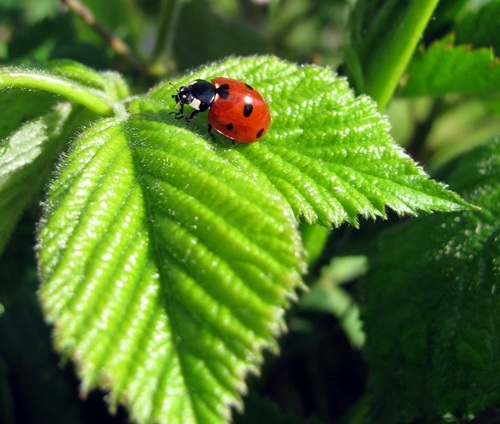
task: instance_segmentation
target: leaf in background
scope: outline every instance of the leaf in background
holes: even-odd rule
[[[237,53],[243,55],[258,54],[266,51],[266,45],[258,30],[263,24],[251,25],[240,18],[241,11],[234,3],[235,9],[232,15],[217,12],[217,7],[222,7],[223,2],[184,2],[179,12],[179,22],[188,23],[188,29],[179,36],[173,38],[173,52],[177,66],[181,69],[187,69],[198,67],[200,63],[204,63]],[[204,34],[203,42],[200,42],[200,34]],[[250,19],[251,13],[245,16]]]
[[[28,22],[32,24],[36,22],[42,21],[49,18],[53,16],[57,13],[57,4],[51,0],[19,0],[15,2],[17,6],[22,5],[23,14],[24,14]]]
[[[352,345],[358,348],[362,347],[365,341],[365,336],[362,323],[360,317],[360,310],[359,306],[354,297],[341,285],[357,279],[366,274],[367,268],[367,260],[365,256],[347,256],[343,257],[335,257],[328,266],[323,267],[320,278],[311,286],[311,290],[302,296],[299,305],[301,309],[327,313],[331,314],[337,318],[346,336]]]
[[[66,103],[55,107],[52,111],[41,117],[26,123],[8,137],[2,140],[0,146],[0,252],[2,251],[13,229],[26,205],[35,193],[39,190],[50,170],[50,165],[61,148],[61,133],[64,121],[66,121],[71,111],[71,106]],[[8,110],[8,106],[0,96],[0,103],[3,103],[2,109]]]
[[[174,83],[178,86],[197,78],[212,79],[221,74],[248,82],[259,90],[269,102],[272,113],[271,129],[263,141],[249,146],[237,143],[232,149],[225,139],[217,153],[245,172],[257,176],[264,174],[291,204],[296,216],[303,216],[307,222],[318,222],[327,226],[338,226],[346,221],[356,226],[358,215],[369,217],[385,216],[387,206],[400,214],[415,214],[419,209],[424,211],[460,209],[465,205],[459,198],[429,178],[403,151],[391,138],[387,119],[377,112],[375,103],[366,96],[355,97],[345,79],[336,77],[330,70],[314,66],[298,67],[269,56],[249,59],[235,58],[192,74]],[[164,83],[149,92],[150,102],[135,103],[133,110],[137,113],[167,113],[175,109],[171,96],[175,92],[170,84]],[[207,120],[201,116],[185,126],[206,135]]]
[[[24,123],[34,118],[39,117],[47,112],[61,100],[58,97],[42,91],[35,92],[31,92],[27,90],[18,88],[11,88],[9,89],[0,91],[0,106],[2,109],[2,118],[0,121],[0,140],[10,135],[14,130],[18,129]]]
[[[453,31],[457,18],[471,2],[468,0],[440,0],[433,14],[432,18],[425,29],[425,31],[422,35],[423,40],[423,44],[427,45]]]
[[[492,47],[496,57],[500,57],[500,38],[498,33],[498,29],[500,25],[500,1],[497,0],[488,2],[477,11],[471,11],[465,15],[461,21],[456,25],[456,40],[457,44],[472,44],[473,47]]]
[[[472,50],[466,45],[454,45],[453,38],[451,37],[435,43],[424,52],[415,57],[410,66],[408,79],[402,90],[401,95],[406,96],[439,96],[453,93],[458,94],[493,94],[499,92],[500,82],[500,63],[494,56],[491,49],[478,49]]]
[[[452,412],[460,419],[500,403],[500,299],[498,295],[500,244],[498,213],[500,201],[499,179],[500,175],[500,140],[498,139],[469,153],[464,157],[451,178],[451,185],[469,201],[481,207],[482,211],[469,211],[451,215],[437,215],[420,218],[403,227],[387,232],[381,239],[379,253],[373,260],[373,266],[365,286],[366,300],[365,326],[367,334],[366,357],[372,372],[369,384],[373,399],[372,412],[374,422],[411,422],[417,419],[430,419]]]
[[[262,359],[262,348],[276,348],[274,336],[284,328],[283,312],[300,280],[301,248],[293,217],[279,196],[267,187],[256,183],[251,175],[236,172],[231,164],[217,156],[212,146],[181,129],[136,116],[123,126],[111,120],[101,122],[77,139],[49,193],[40,238],[41,299],[49,320],[55,323],[57,346],[76,360],[86,391],[98,384],[110,389],[112,403],[129,401],[132,417],[142,422],[220,422],[230,416],[230,405],[241,405],[238,393],[244,390],[244,377],[250,371],[256,371]]]

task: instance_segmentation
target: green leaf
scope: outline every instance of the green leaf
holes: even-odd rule
[[[263,141],[249,146],[238,144],[232,149],[225,139],[217,153],[246,173],[266,176],[288,201],[297,216],[303,216],[307,222],[338,226],[345,221],[357,225],[358,216],[369,217],[386,216],[386,208],[390,208],[400,214],[414,214],[419,210],[456,210],[464,207],[465,203],[441,185],[431,180],[403,151],[391,138],[387,119],[377,112],[375,103],[365,96],[355,97],[344,79],[334,76],[330,70],[314,66],[301,67],[269,57],[247,59],[235,58],[192,74],[173,84],[179,86],[197,78],[212,79],[221,74],[248,82],[260,90],[268,101],[272,111],[271,129]],[[136,113],[162,113],[169,122],[175,122],[167,114],[175,110],[171,96],[176,92],[169,83],[158,86],[148,94],[150,99],[132,104],[132,111]],[[200,116],[197,121],[182,125],[206,136],[207,121]]]
[[[477,11],[470,11],[458,24],[456,28],[456,38],[457,44],[471,44],[475,47],[492,47],[496,57],[500,57],[500,38],[498,35],[498,28],[500,24],[500,1],[496,0],[488,2]]]
[[[452,93],[461,94],[491,94],[499,92],[500,82],[500,63],[494,56],[490,49],[478,49],[472,50],[466,45],[454,45],[453,38],[449,37],[433,44],[429,49],[415,58],[410,66],[409,76],[401,94],[405,96],[438,96]]]
[[[432,18],[425,29],[423,36],[426,42],[433,41],[441,37],[445,34],[449,33],[454,26],[456,20],[463,10],[471,2],[468,0],[440,0],[433,14]]]
[[[219,422],[229,417],[231,405],[240,405],[239,393],[244,389],[244,377],[250,371],[256,371],[261,361],[263,348],[277,348],[273,337],[284,329],[283,312],[300,280],[299,273],[302,267],[301,249],[293,218],[280,197],[267,186],[258,185],[251,176],[236,172],[231,164],[218,156],[210,145],[183,130],[136,116],[123,126],[113,120],[102,121],[77,139],[49,193],[40,235],[40,270],[43,283],[40,294],[48,319],[56,325],[57,346],[76,360],[85,391],[98,385],[109,388],[111,402],[128,401],[133,418],[143,422]]]
[[[365,335],[362,329],[359,306],[354,299],[341,285],[354,279],[360,277],[366,273],[367,265],[366,257],[362,256],[351,256],[349,257],[337,257],[332,260],[329,266],[322,269],[321,276],[317,282],[311,287],[311,291],[302,296],[300,303],[301,308],[307,310],[320,311],[331,314],[337,318],[351,344],[358,348],[362,347],[365,341]]]
[[[0,121],[0,140],[5,138],[10,135],[13,131],[18,129],[24,123],[32,119],[43,115],[61,100],[52,94],[40,91],[32,92],[18,88],[11,88],[7,90],[0,91],[0,106],[2,109],[2,118]]]
[[[26,70],[18,68],[3,68],[0,72],[0,81],[11,89],[0,92],[0,106],[3,112],[0,128],[0,252],[2,251],[13,229],[26,205],[40,190],[50,172],[54,159],[77,129],[97,117],[90,111],[95,110],[99,113],[110,113],[109,104],[128,96],[128,89],[122,79],[116,73],[98,73],[72,61],[53,61],[42,70]],[[60,98],[49,93],[65,95],[70,98],[89,107],[89,111],[60,102]],[[41,89],[35,93],[22,90],[28,87]]]
[[[45,178],[50,170],[50,165],[61,148],[64,140],[62,136],[65,121],[67,121],[71,111],[71,105],[61,103],[48,113],[23,125],[9,136],[0,142],[0,252],[2,251],[13,229],[26,205],[40,189],[42,184],[46,182]],[[0,107],[5,110],[9,110],[10,103],[6,102],[10,96],[0,97]]]
[[[366,355],[371,371],[369,385],[373,398],[372,413],[374,422],[411,422],[418,419],[427,420],[450,413],[462,420],[500,402],[500,336],[500,298],[498,294],[500,243],[498,208],[500,201],[499,179],[500,175],[500,139],[496,140],[465,155],[451,178],[451,185],[469,201],[479,205],[483,210],[420,218],[403,227],[385,233],[381,239],[379,253],[373,260],[373,265],[365,288],[367,301],[365,319],[367,338]]]
[[[317,225],[313,225],[302,222],[299,228],[300,229],[301,237],[304,247],[304,248],[307,253],[308,264],[310,265],[315,263],[320,257],[324,249],[328,236],[330,233],[329,229],[323,226]]]

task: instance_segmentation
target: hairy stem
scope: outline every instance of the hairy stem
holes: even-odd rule
[[[94,92],[90,89],[70,81],[37,71],[21,71],[10,68],[3,68],[0,74],[0,88],[9,88],[16,87],[41,90],[56,94],[76,103],[84,106],[99,115],[108,116],[113,114],[113,109],[112,105],[96,92]]]

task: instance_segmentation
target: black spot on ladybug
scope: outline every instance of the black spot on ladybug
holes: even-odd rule
[[[227,99],[229,96],[229,85],[227,84],[223,84],[217,88],[217,94],[223,99]]]
[[[226,128],[228,129],[226,130],[233,130],[234,126],[232,123],[228,123],[230,124],[227,124]]]
[[[253,90],[254,90],[253,87],[248,84],[245,83],[245,85],[248,89]]]
[[[264,128],[262,128],[257,132],[256,137],[257,139],[261,137],[262,136],[264,132]]]
[[[248,103],[244,105],[243,112],[245,118],[249,118],[253,111],[253,105]]]

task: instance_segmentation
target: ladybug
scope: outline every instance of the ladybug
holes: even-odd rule
[[[210,82],[202,79],[195,80],[187,85],[180,87],[172,97],[180,107],[180,111],[174,114],[176,119],[181,119],[185,117],[187,122],[192,121],[199,113],[210,109],[208,115],[208,132],[214,129],[224,136],[234,141],[245,143],[252,143],[261,139],[267,133],[270,123],[270,109],[260,94],[248,84],[237,80],[223,77],[217,77]],[[184,114],[184,107],[186,103],[194,109],[189,115]]]

